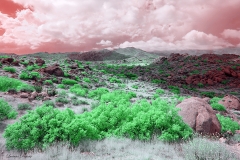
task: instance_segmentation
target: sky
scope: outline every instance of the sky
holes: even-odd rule
[[[205,49],[217,49],[229,47],[240,47],[240,0],[229,0],[225,1],[219,0],[123,0],[119,1],[115,0],[0,0],[0,52],[22,54],[40,52],[80,52],[94,50],[133,47],[148,51],[177,50],[194,49],[198,50]]]

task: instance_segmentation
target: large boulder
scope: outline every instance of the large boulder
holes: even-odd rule
[[[64,72],[63,71],[59,66],[53,65],[54,66],[50,66],[44,69],[44,72],[50,74],[50,75],[61,76],[63,77],[64,76]]]
[[[225,95],[223,99],[219,101],[219,104],[221,104],[227,108],[230,109],[240,110],[240,101],[236,96],[232,95]]]
[[[183,121],[187,124],[193,129],[197,132],[200,133],[207,134],[220,133],[221,129],[221,126],[216,116],[215,112],[209,104],[203,99],[196,97],[193,97],[186,99],[176,106],[176,107],[182,109],[179,111],[179,115],[183,118]]]

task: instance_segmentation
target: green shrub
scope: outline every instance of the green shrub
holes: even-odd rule
[[[49,106],[55,107],[55,103],[52,101],[48,100],[46,101],[45,101],[42,103],[46,106],[51,107]]]
[[[12,67],[4,67],[3,70],[4,70],[11,73],[15,73],[16,71],[16,69]]]
[[[165,93],[166,92],[162,89],[157,89],[155,92],[160,95]]]
[[[56,87],[58,88],[65,89],[67,87],[63,84],[60,84]]]
[[[138,78],[138,75],[131,73],[125,73],[125,76],[130,79],[135,80]]]
[[[25,68],[29,71],[32,71],[36,69],[40,69],[41,67],[36,64],[32,65],[27,66],[27,68]]]
[[[232,131],[230,132],[235,133],[235,130],[239,130],[240,129],[240,125],[236,122],[231,119],[232,118],[221,116],[223,115],[217,114],[216,115],[221,125],[221,132],[224,133],[228,131]]]
[[[176,94],[180,94],[180,90],[179,87],[175,86],[168,86],[168,87],[172,93]]]
[[[74,84],[74,86],[70,87],[70,92],[74,93],[79,96],[86,96],[86,95],[88,91],[87,89],[82,87],[78,84]]]
[[[68,95],[66,91],[64,90],[58,93],[59,98],[60,97],[67,97]]]
[[[66,72],[64,72],[64,77],[70,77],[70,75]]]
[[[6,92],[7,91],[10,89],[16,89],[18,92],[21,88],[22,87],[28,85],[26,84],[21,81],[16,79],[3,76],[0,76],[0,91]]]
[[[89,91],[88,96],[90,98],[97,99],[95,100],[100,100],[101,96],[104,94],[108,93],[110,91],[106,88],[98,88],[95,90]]]
[[[34,85],[33,88],[34,86],[35,91],[39,93],[42,92],[42,86],[40,85]]]
[[[118,79],[114,77],[110,77],[112,78],[109,78],[109,82],[114,83],[121,83],[121,80]]]
[[[236,159],[237,160],[236,155],[235,155],[228,150],[225,145],[218,141],[215,141],[209,140],[206,138],[194,138],[193,140],[187,143],[183,144],[183,149],[184,155],[186,160],[227,160],[232,160]]]
[[[24,92],[31,92],[35,91],[34,87],[27,84],[23,84],[17,87],[18,92],[19,91]]]
[[[178,114],[178,108],[159,98],[150,103],[146,100],[142,100],[132,105],[129,100],[137,95],[132,92],[116,91],[102,95],[98,106],[90,112],[86,112],[76,115],[73,111],[68,108],[62,111],[44,105],[32,111],[20,118],[20,122],[15,123],[7,126],[3,135],[6,140],[6,146],[7,150],[14,149],[27,151],[36,147],[43,147],[45,148],[55,141],[69,141],[71,145],[77,146],[81,140],[87,139],[98,140],[114,135],[118,137],[129,137],[133,139],[150,140],[153,135],[157,134],[159,139],[165,141],[174,141],[180,139],[186,139],[190,137],[193,132],[191,128],[183,122],[182,118]]]
[[[211,106],[214,110],[222,111],[226,111],[226,108],[222,105],[218,103],[212,103]]]
[[[47,90],[47,94],[50,96],[54,96],[58,94],[57,89],[56,91],[55,87],[51,87],[53,88],[48,88]]]
[[[201,92],[201,95],[204,96],[211,98],[215,97],[215,92],[211,92],[205,91],[207,92]]]
[[[45,80],[44,83],[46,85],[53,85],[53,84],[52,80]]]
[[[62,97],[57,97],[55,101],[58,102],[65,104],[68,104],[69,102],[70,101],[66,98]]]
[[[14,110],[13,110],[12,106],[9,105],[8,102],[7,103],[4,99],[0,98],[0,121],[7,119],[5,118],[11,119],[9,118],[13,118],[15,119],[17,115],[17,112]]]
[[[153,83],[160,84],[158,83],[162,84],[165,84],[167,82],[164,80],[160,80],[162,79],[158,80],[160,79],[154,79],[150,81]]]
[[[27,80],[30,79],[28,72],[24,71],[23,70],[19,76],[19,78],[23,80]]]
[[[130,87],[133,87],[131,88],[138,89],[138,86],[136,85],[134,85]]]
[[[74,99],[72,100],[72,104],[76,106],[79,105],[84,104],[88,104],[88,102],[82,100]]]
[[[62,82],[62,84],[69,85],[73,85],[79,83],[75,80],[69,79],[63,79]]]
[[[204,87],[204,84],[200,83],[196,84],[199,85],[197,86],[201,88]]]
[[[18,110],[24,110],[31,109],[31,105],[27,103],[21,103],[19,104],[18,105]]]
[[[217,103],[223,98],[216,97],[212,97],[214,98],[210,99],[210,104]]]
[[[19,78],[24,80],[35,79],[40,79],[41,77],[40,73],[38,72],[30,72],[30,73],[26,71],[22,71],[20,75],[19,74]]]
[[[85,78],[84,76],[83,80],[84,82],[91,83],[91,80],[89,78]]]

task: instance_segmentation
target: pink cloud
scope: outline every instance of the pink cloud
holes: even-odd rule
[[[1,48],[0,51],[13,52],[19,53],[42,51],[54,52],[91,50],[94,48],[102,49],[108,47],[114,48],[119,47],[134,47],[151,50],[157,50],[182,49],[187,48],[194,49],[217,48],[232,46],[240,44],[239,31],[240,22],[239,17],[240,0],[229,0],[223,3],[219,3],[219,0],[204,1],[200,0],[183,0],[179,1],[171,0],[134,0],[130,1],[126,0],[119,1],[103,0],[70,0],[60,0],[56,1],[50,0],[33,1],[29,0],[11,0],[23,8],[16,12],[14,17],[10,16],[10,13],[1,13],[0,7],[0,45],[5,47]]]
[[[240,39],[240,30],[227,29],[223,31],[222,35],[227,38],[236,38]]]

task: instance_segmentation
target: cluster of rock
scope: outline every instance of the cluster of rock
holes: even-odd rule
[[[235,70],[232,68],[228,66],[224,66],[226,67],[222,67],[220,71],[218,70],[211,70],[206,73],[202,75],[198,74],[194,75],[192,75],[186,78],[186,83],[189,84],[194,84],[196,85],[200,83],[204,84],[213,85],[224,82],[224,80],[229,80],[229,78],[234,78],[229,85],[233,87],[237,87],[240,88],[240,67],[236,67]]]
[[[221,126],[216,116],[216,114],[220,111],[217,111],[213,110],[209,103],[209,98],[204,98],[193,97],[186,99],[185,99],[175,107],[182,109],[179,111],[179,115],[183,118],[183,121],[187,124],[195,131],[199,133],[208,134],[220,134],[221,130]],[[232,112],[233,109],[237,111],[240,111],[240,100],[236,97],[231,95],[227,95],[218,103],[224,105],[226,109],[226,111],[220,114],[231,117],[232,119],[240,124],[240,120],[238,119],[237,115]]]

